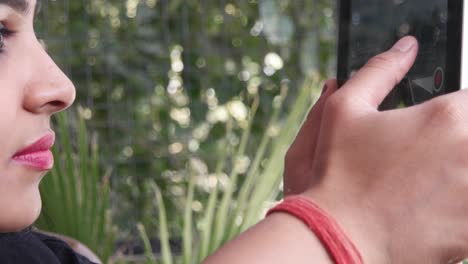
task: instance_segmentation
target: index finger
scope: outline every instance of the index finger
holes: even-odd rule
[[[349,80],[343,86],[340,93],[345,94],[344,96],[361,101],[376,110],[385,98],[404,77],[413,65],[418,51],[418,45],[417,41],[414,37],[408,36],[398,41],[391,49],[374,57]]]

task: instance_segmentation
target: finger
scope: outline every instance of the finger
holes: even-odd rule
[[[309,148],[310,144],[316,144],[316,138],[319,133],[319,126],[321,122],[323,111],[324,106],[327,100],[338,88],[337,83],[335,79],[330,79],[325,82],[324,89],[320,98],[319,99],[309,112],[307,117],[304,122],[296,138],[300,145]],[[315,150],[311,150],[313,154]]]
[[[374,57],[343,86],[341,92],[344,96],[371,106],[372,108],[376,109],[397,84],[402,80],[414,63],[418,50],[418,45],[417,41],[414,37],[408,36],[398,41],[390,50]]]
[[[326,101],[328,97],[334,93],[337,89],[337,84],[335,79],[326,81],[326,82],[322,91],[322,95],[309,112],[306,118],[293,143],[292,148],[295,149],[303,149],[303,151],[296,151],[303,155],[305,150],[307,150],[307,155],[314,153],[314,151],[311,146],[316,143],[316,139],[319,133],[319,126],[321,122],[323,111],[324,106]],[[311,156],[308,157],[311,158]]]
[[[336,80],[328,80],[325,84],[320,98],[319,99],[310,111],[288,152],[288,161],[286,165],[289,166],[294,167],[294,173],[290,174],[286,173],[284,180],[284,189],[285,195],[299,194],[305,191],[309,185],[311,175],[305,172],[311,167],[314,160],[314,156],[320,131],[320,126],[323,114],[323,109],[327,100],[338,88]],[[303,166],[304,173],[298,173],[296,172]]]

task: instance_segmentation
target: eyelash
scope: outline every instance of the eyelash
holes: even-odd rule
[[[6,28],[1,22],[0,25],[0,53],[4,52],[5,45],[4,41],[15,33],[15,32]]]

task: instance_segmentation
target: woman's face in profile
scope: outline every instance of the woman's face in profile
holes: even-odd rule
[[[39,215],[41,207],[41,201],[38,187],[41,179],[53,165],[53,159],[49,149],[54,140],[54,134],[50,126],[50,119],[53,114],[66,108],[71,105],[75,97],[75,91],[72,83],[54,63],[44,50],[35,35],[33,25],[36,8],[36,0],[0,0],[0,129],[0,232],[10,232],[20,230],[32,224]]]

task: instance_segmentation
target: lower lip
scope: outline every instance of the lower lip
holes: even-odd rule
[[[54,162],[54,158],[52,152],[49,150],[45,150],[43,151],[39,151],[18,156],[14,156],[13,160],[18,163],[25,166],[30,167],[37,170],[43,171],[52,169]]]

